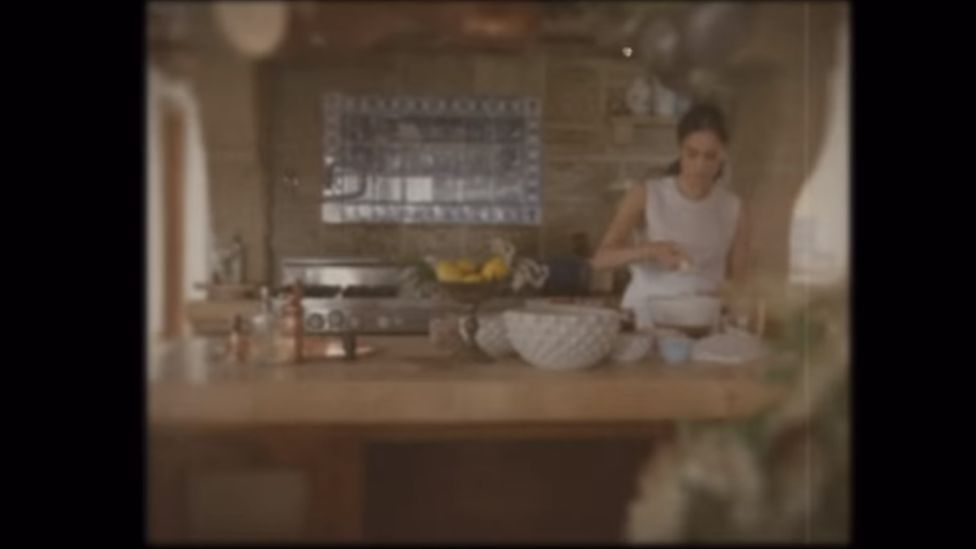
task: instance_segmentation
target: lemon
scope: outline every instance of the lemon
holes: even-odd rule
[[[468,283],[480,283],[485,281],[484,277],[479,274],[470,274],[463,277],[463,282]]]
[[[471,259],[463,258],[456,261],[455,264],[456,268],[464,275],[475,274],[478,270],[475,264]]]
[[[497,280],[505,278],[509,275],[509,270],[503,258],[496,256],[494,256],[483,265],[481,271],[481,276],[487,280]]]
[[[441,260],[437,262],[435,270],[438,280],[444,282],[460,282],[465,276],[458,268],[456,264],[448,260]]]

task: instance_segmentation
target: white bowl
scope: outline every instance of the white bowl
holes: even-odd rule
[[[654,334],[647,332],[638,332],[632,333],[620,334],[615,342],[613,350],[611,354],[612,358],[615,362],[626,363],[632,363],[644,359],[650,353],[654,339]]]
[[[620,330],[620,313],[609,309],[577,306],[547,306],[512,310],[503,313],[508,339],[521,357],[533,366],[548,370],[574,370],[587,368],[596,365],[610,354]]]
[[[508,338],[504,321],[500,313],[478,315],[478,330],[475,338],[478,346],[483,351],[490,356],[497,359],[514,354],[515,350]]]
[[[649,298],[645,302],[649,310],[654,326],[669,326],[683,328],[706,328],[715,326],[719,318],[721,303],[720,299],[714,297],[694,295],[696,296],[682,296]]]

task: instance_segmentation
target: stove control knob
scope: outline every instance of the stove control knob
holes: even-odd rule
[[[354,330],[360,329],[362,324],[360,318],[357,316],[352,316],[349,320],[349,326]]]
[[[389,317],[383,316],[379,316],[377,319],[377,325],[380,329],[385,330],[389,328],[391,323]]]
[[[312,313],[307,315],[305,319],[305,328],[310,331],[317,332],[321,331],[324,329],[326,321],[325,317],[319,313]]]
[[[335,310],[328,313],[328,324],[330,329],[335,330],[340,330],[344,328],[346,323],[346,317],[341,311]]]

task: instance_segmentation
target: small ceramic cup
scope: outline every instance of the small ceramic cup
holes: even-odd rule
[[[690,337],[677,333],[658,334],[658,345],[660,356],[669,364],[681,364],[689,361],[692,353],[693,341]]]

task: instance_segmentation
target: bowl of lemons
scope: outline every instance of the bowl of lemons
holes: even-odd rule
[[[490,361],[495,355],[487,349],[482,349],[484,327],[480,326],[478,310],[481,304],[493,298],[504,296],[512,291],[512,265],[514,250],[510,244],[492,241],[491,255],[483,260],[468,257],[458,258],[427,258],[427,262],[433,272],[439,289],[446,298],[466,306],[470,311],[459,327],[461,334],[474,358]]]
[[[482,262],[470,258],[450,259],[437,259],[434,269],[438,285],[449,298],[462,303],[471,304],[480,302],[493,297],[505,294],[510,285],[510,267],[502,256],[493,256]]]

